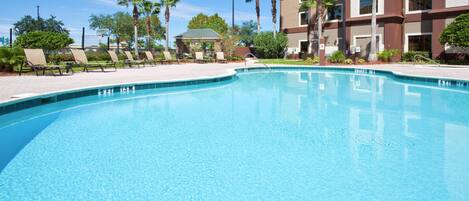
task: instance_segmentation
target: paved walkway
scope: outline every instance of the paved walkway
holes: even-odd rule
[[[28,94],[32,95],[90,87],[121,84],[126,83],[151,82],[164,81],[172,81],[186,79],[197,79],[209,77],[215,77],[232,73],[234,69],[244,67],[244,64],[236,63],[238,64],[197,64],[169,65],[136,69],[120,69],[116,72],[101,73],[103,72],[77,73],[72,76],[20,76],[8,76],[0,77],[0,103],[8,101],[15,100],[15,96]],[[364,68],[386,70],[399,74],[423,77],[436,77],[446,79],[469,80],[469,68],[443,68],[402,65],[391,65],[361,66],[356,66],[356,68]],[[354,68],[353,67],[340,67],[343,68]],[[258,67],[263,65],[256,65]]]

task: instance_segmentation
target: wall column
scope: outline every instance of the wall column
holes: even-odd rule
[[[440,44],[439,39],[440,36],[445,27],[445,16],[442,16],[438,14],[437,14],[433,16],[432,25],[433,30],[432,33],[432,58],[435,59],[444,59],[445,51],[444,46]],[[444,9],[445,7],[445,0],[433,0],[432,3],[432,9]]]

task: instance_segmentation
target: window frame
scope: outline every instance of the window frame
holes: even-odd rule
[[[422,36],[427,35],[428,37],[428,35],[432,36],[434,34],[431,32],[425,32],[421,33],[405,33],[405,39],[404,48],[404,52],[409,52],[409,36]],[[430,45],[433,46],[433,44]]]
[[[361,5],[360,7],[361,0],[355,0],[355,1],[358,5],[357,4],[358,12],[358,16],[355,17],[361,17],[372,16],[372,13],[366,14],[362,14],[360,13],[360,9]],[[382,2],[379,0],[377,0],[378,5],[377,6],[377,11],[376,15],[382,15],[384,14],[384,10],[383,9],[379,9],[381,8],[380,5],[383,4],[384,6],[384,1]]]
[[[308,22],[307,21],[309,20],[306,20],[306,24],[303,25],[301,22],[302,18],[301,15],[304,14],[308,15],[308,12],[306,11],[302,11],[304,12],[299,12],[298,15],[298,26],[301,27],[306,27],[308,26]]]
[[[411,14],[426,13],[430,12],[432,9],[419,10],[411,11],[409,10],[410,6],[410,0],[405,0],[405,14]]]
[[[339,3],[337,4],[336,5],[336,6],[340,6],[341,8],[342,13],[341,14],[341,19],[337,19],[331,20],[327,19],[329,18],[329,12],[330,11],[326,10],[326,23],[335,22],[342,22],[344,17],[343,14],[344,14],[344,10],[343,10],[344,8],[343,3]]]
[[[308,40],[299,40],[298,43],[298,53],[301,53],[302,52],[301,48],[301,44],[304,42],[308,42]],[[306,53],[308,53],[309,47],[307,47]],[[309,45],[311,45],[310,43]]]

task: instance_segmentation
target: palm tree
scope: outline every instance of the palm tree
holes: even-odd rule
[[[257,22],[257,29],[258,35],[261,31],[260,18],[260,0],[255,0],[256,4],[256,8]],[[249,3],[253,1],[254,0],[245,0],[247,4],[248,3]]]
[[[377,18],[376,14],[377,4],[377,0],[373,0],[372,3],[372,10],[371,29],[371,46],[369,55],[368,59],[370,62],[374,62],[377,61],[377,43],[376,39],[377,33],[376,34],[377,24]]]
[[[169,47],[169,31],[170,13],[170,9],[177,6],[175,5],[180,1],[178,0],[161,0],[161,5],[165,7],[165,14],[166,32],[166,43],[165,50],[168,51]]]
[[[134,48],[135,54],[137,57],[138,59],[138,33],[139,17],[140,13],[138,8],[143,2],[143,0],[118,0],[118,5],[120,5],[128,7],[131,3],[133,7],[133,12],[134,30]]]
[[[310,33],[312,28],[311,26],[311,22],[310,18],[312,17],[311,12],[312,10],[316,8],[317,12],[316,14],[318,30],[318,39],[321,39],[322,37],[324,23],[327,12],[324,12],[329,9],[333,9],[336,5],[337,4],[337,0],[305,0],[300,3],[300,9],[299,7],[300,12],[307,12],[308,20],[308,39],[307,39],[309,44],[308,47],[308,52],[311,53],[311,46]]]
[[[272,6],[271,13],[272,11],[272,18],[273,28],[273,32],[274,38],[276,38],[277,26],[277,0],[271,0]]]
[[[149,0],[144,0],[144,1],[140,6],[140,12],[145,14],[146,18],[145,21],[146,25],[147,37],[147,45],[150,49],[151,48],[150,43],[153,35],[152,26],[152,16],[158,16],[161,10],[161,4],[157,2],[147,1]]]

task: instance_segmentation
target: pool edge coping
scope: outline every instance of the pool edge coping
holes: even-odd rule
[[[170,84],[203,81],[208,81],[217,82],[221,81],[225,78],[229,78],[231,79],[240,73],[247,70],[270,70],[268,69],[279,70],[283,69],[296,70],[300,69],[307,70],[325,70],[342,71],[347,70],[351,71],[364,70],[388,74],[399,80],[418,80],[428,82],[439,83],[439,81],[460,82],[469,83],[469,79],[460,79],[438,76],[434,76],[412,75],[394,70],[390,69],[378,69],[366,66],[320,66],[298,65],[285,65],[265,66],[253,65],[251,66],[235,67],[231,69],[226,69],[226,71],[218,75],[206,76],[200,76],[192,78],[167,80],[155,80],[136,82],[129,82],[110,84],[98,85],[54,91],[47,92],[22,98],[19,98],[10,100],[0,101],[0,116],[25,109],[39,106],[45,104],[41,104],[29,107],[22,108],[7,112],[3,112],[1,109],[14,105],[25,103],[29,101],[46,99],[68,94],[72,95],[87,91],[108,89],[113,88],[131,86],[159,84],[169,84],[169,85],[165,87],[170,87]],[[191,84],[183,84],[183,86],[201,84],[203,83],[193,83]],[[71,99],[78,98],[83,96],[68,98]],[[450,87],[454,87],[452,84]]]

